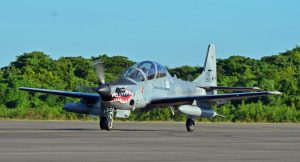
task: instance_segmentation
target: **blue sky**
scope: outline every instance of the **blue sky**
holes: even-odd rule
[[[102,0],[76,0],[42,0],[0,0],[0,66],[6,66],[18,55],[36,50],[42,51],[56,59],[62,56],[80,56],[89,57],[105,53],[109,55],[124,55],[135,61],[154,60],[170,67],[185,65],[202,65],[208,43],[214,43],[217,48],[217,57],[226,58],[232,55],[239,55],[256,58],[285,51],[300,44],[300,0],[294,0],[184,0]]]

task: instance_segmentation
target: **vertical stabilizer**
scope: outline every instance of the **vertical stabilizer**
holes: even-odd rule
[[[215,45],[211,44],[208,47],[207,53],[204,65],[204,69],[201,75],[192,82],[196,83],[199,86],[203,87],[216,86],[217,86],[217,75],[216,62]]]

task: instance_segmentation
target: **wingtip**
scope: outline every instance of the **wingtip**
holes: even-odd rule
[[[282,95],[282,92],[276,91],[268,91],[269,94],[276,95]]]
[[[261,90],[261,88],[259,87],[252,87],[253,90]]]
[[[19,87],[18,90],[25,90],[25,91],[33,89],[34,88],[24,87]]]

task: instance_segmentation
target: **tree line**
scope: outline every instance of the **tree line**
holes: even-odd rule
[[[93,67],[92,62],[96,60],[102,60],[106,68],[106,78],[107,82],[113,81],[123,75],[124,71],[136,62],[124,56],[113,56],[101,55],[89,58],[77,57],[62,57],[57,60],[52,59],[49,55],[38,51],[34,51],[29,53],[25,53],[19,56],[7,66],[0,69],[0,118],[5,119],[40,119],[44,120],[55,119],[62,119],[71,120],[78,119],[83,120],[97,118],[84,115],[65,112],[62,108],[65,102],[77,102],[80,100],[65,97],[19,91],[17,88],[22,86],[74,91],[91,92],[91,87],[97,87],[98,81]],[[217,59],[218,85],[227,86],[234,86],[259,87],[265,90],[277,90],[284,93],[280,96],[270,96],[230,102],[226,104],[214,108],[218,113],[226,116],[226,118],[200,119],[198,120],[211,121],[254,122],[300,122],[300,47],[296,46],[294,49],[281,53],[256,59],[240,56],[234,56],[224,59]],[[155,109],[148,112],[144,112],[134,111],[128,120],[171,120],[180,121],[185,120],[185,116],[177,112],[173,116],[169,109]],[[175,75],[184,80],[194,80],[200,73],[202,67],[190,66],[182,66],[174,68],[168,68],[171,75]]]

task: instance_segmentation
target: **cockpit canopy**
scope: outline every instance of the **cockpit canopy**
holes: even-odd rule
[[[151,80],[157,78],[161,78],[167,76],[168,73],[165,67],[155,62],[149,61],[144,61],[134,65],[125,73],[124,77],[130,78],[138,82],[144,81],[147,80]]]

